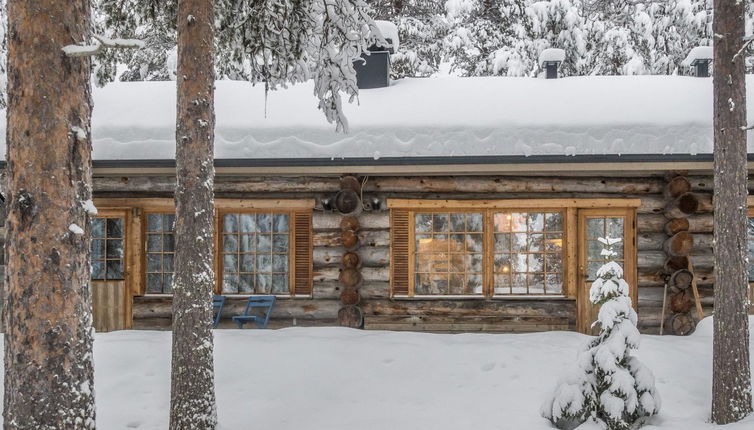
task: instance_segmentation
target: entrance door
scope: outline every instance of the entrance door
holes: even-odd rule
[[[96,331],[102,332],[126,329],[128,308],[127,281],[128,276],[126,246],[128,211],[124,210],[101,210],[96,218],[92,218],[92,234],[91,251],[92,273],[92,292],[93,324]]]
[[[604,245],[597,239],[604,237],[621,238],[622,242],[613,246],[613,250],[617,252],[614,260],[624,268],[624,278],[629,285],[629,292],[635,309],[637,305],[638,292],[636,264],[635,208],[609,208],[607,209],[579,209],[578,235],[579,247],[577,308],[577,328],[580,332],[594,334],[598,333],[598,328],[592,329],[591,325],[596,319],[600,307],[592,305],[589,299],[589,290],[600,267],[608,261],[601,255]]]

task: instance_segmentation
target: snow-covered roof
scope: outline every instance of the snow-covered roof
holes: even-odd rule
[[[382,34],[383,38],[389,39],[392,44],[393,52],[397,52],[399,48],[400,44],[398,28],[395,24],[389,21],[379,20],[375,20],[375,23]]]
[[[689,66],[694,65],[695,62],[702,60],[713,60],[713,47],[709,46],[698,46],[691,49],[689,53],[682,63],[685,66]]]
[[[271,158],[304,159],[415,157],[503,156],[607,154],[694,154],[711,152],[713,140],[712,79],[676,76],[628,76],[624,77],[579,77],[549,80],[530,78],[434,78],[397,80],[390,87],[361,91],[358,103],[344,104],[351,130],[350,134],[336,133],[318,109],[311,84],[304,84],[270,93],[265,107],[264,88],[244,82],[218,81],[216,95],[216,158],[221,159]],[[95,160],[151,159],[173,159],[175,143],[175,82],[116,83],[94,90],[93,139]],[[754,76],[748,76],[748,98],[754,101]],[[754,145],[754,132],[748,131],[750,148]],[[3,121],[0,136],[5,136]]]
[[[541,67],[547,62],[563,62],[565,59],[565,52],[563,49],[555,48],[547,48],[540,53],[539,58],[539,63]]]

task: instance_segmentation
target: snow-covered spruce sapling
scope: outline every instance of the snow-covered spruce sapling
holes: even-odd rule
[[[613,260],[616,254],[612,248],[622,239],[600,238],[605,247],[601,254],[609,261],[599,269],[590,290],[590,300],[593,305],[600,306],[598,317],[593,326],[600,325],[600,334],[588,343],[583,351],[579,353],[576,367],[559,381],[553,394],[542,405],[542,415],[560,429],[573,429],[591,419],[607,430],[628,430],[640,427],[648,417],[657,414],[660,408],[660,399],[657,393],[652,372],[635,357],[631,356],[631,351],[639,347],[640,335],[636,327],[637,315],[632,306],[627,282],[623,278],[623,268]]]

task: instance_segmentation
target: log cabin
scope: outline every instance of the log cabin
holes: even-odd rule
[[[337,134],[318,109],[311,86],[301,85],[268,94],[246,82],[218,81],[216,97],[216,294],[228,297],[220,327],[233,327],[230,317],[241,313],[246,297],[257,294],[278,296],[269,327],[337,325],[376,329],[452,332],[522,332],[556,330],[589,331],[595,312],[588,300],[588,288],[603,260],[599,236],[622,237],[618,260],[624,268],[643,333],[686,332],[696,306],[690,286],[698,291],[703,314],[712,312],[714,284],[712,198],[712,79],[677,76],[634,76],[630,77],[403,79],[386,87],[362,91],[357,102],[344,106],[350,131]],[[94,193],[98,214],[92,221],[93,306],[96,330],[169,329],[171,322],[171,284],[174,252],[173,223],[175,87],[171,82],[123,82],[95,90],[93,123]],[[752,200],[749,246],[754,254],[754,204]],[[749,97],[754,99],[754,80],[749,79]],[[750,278],[754,281],[754,258]]]

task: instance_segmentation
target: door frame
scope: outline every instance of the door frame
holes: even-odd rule
[[[132,214],[130,208],[103,208],[97,210],[97,214],[90,218],[123,218],[124,222],[123,227],[123,250],[124,254],[123,259],[123,280],[91,280],[92,295],[95,284],[99,284],[123,282],[123,300],[124,306],[122,318],[122,325],[123,329],[132,329],[132,297],[130,293],[133,276],[132,270],[133,262],[133,257],[130,249],[130,245]],[[93,307],[92,312],[95,312]]]
[[[587,249],[586,219],[590,218],[607,217],[621,217],[625,219],[624,226],[624,278],[629,286],[629,292],[634,310],[638,309],[638,281],[636,243],[636,209],[632,207],[624,208],[593,208],[579,209],[577,214],[578,224],[578,246],[577,277],[576,281],[577,301],[577,331],[588,334],[590,333],[592,322],[590,316],[592,305],[589,299],[589,288],[587,288],[587,267],[586,263]]]

